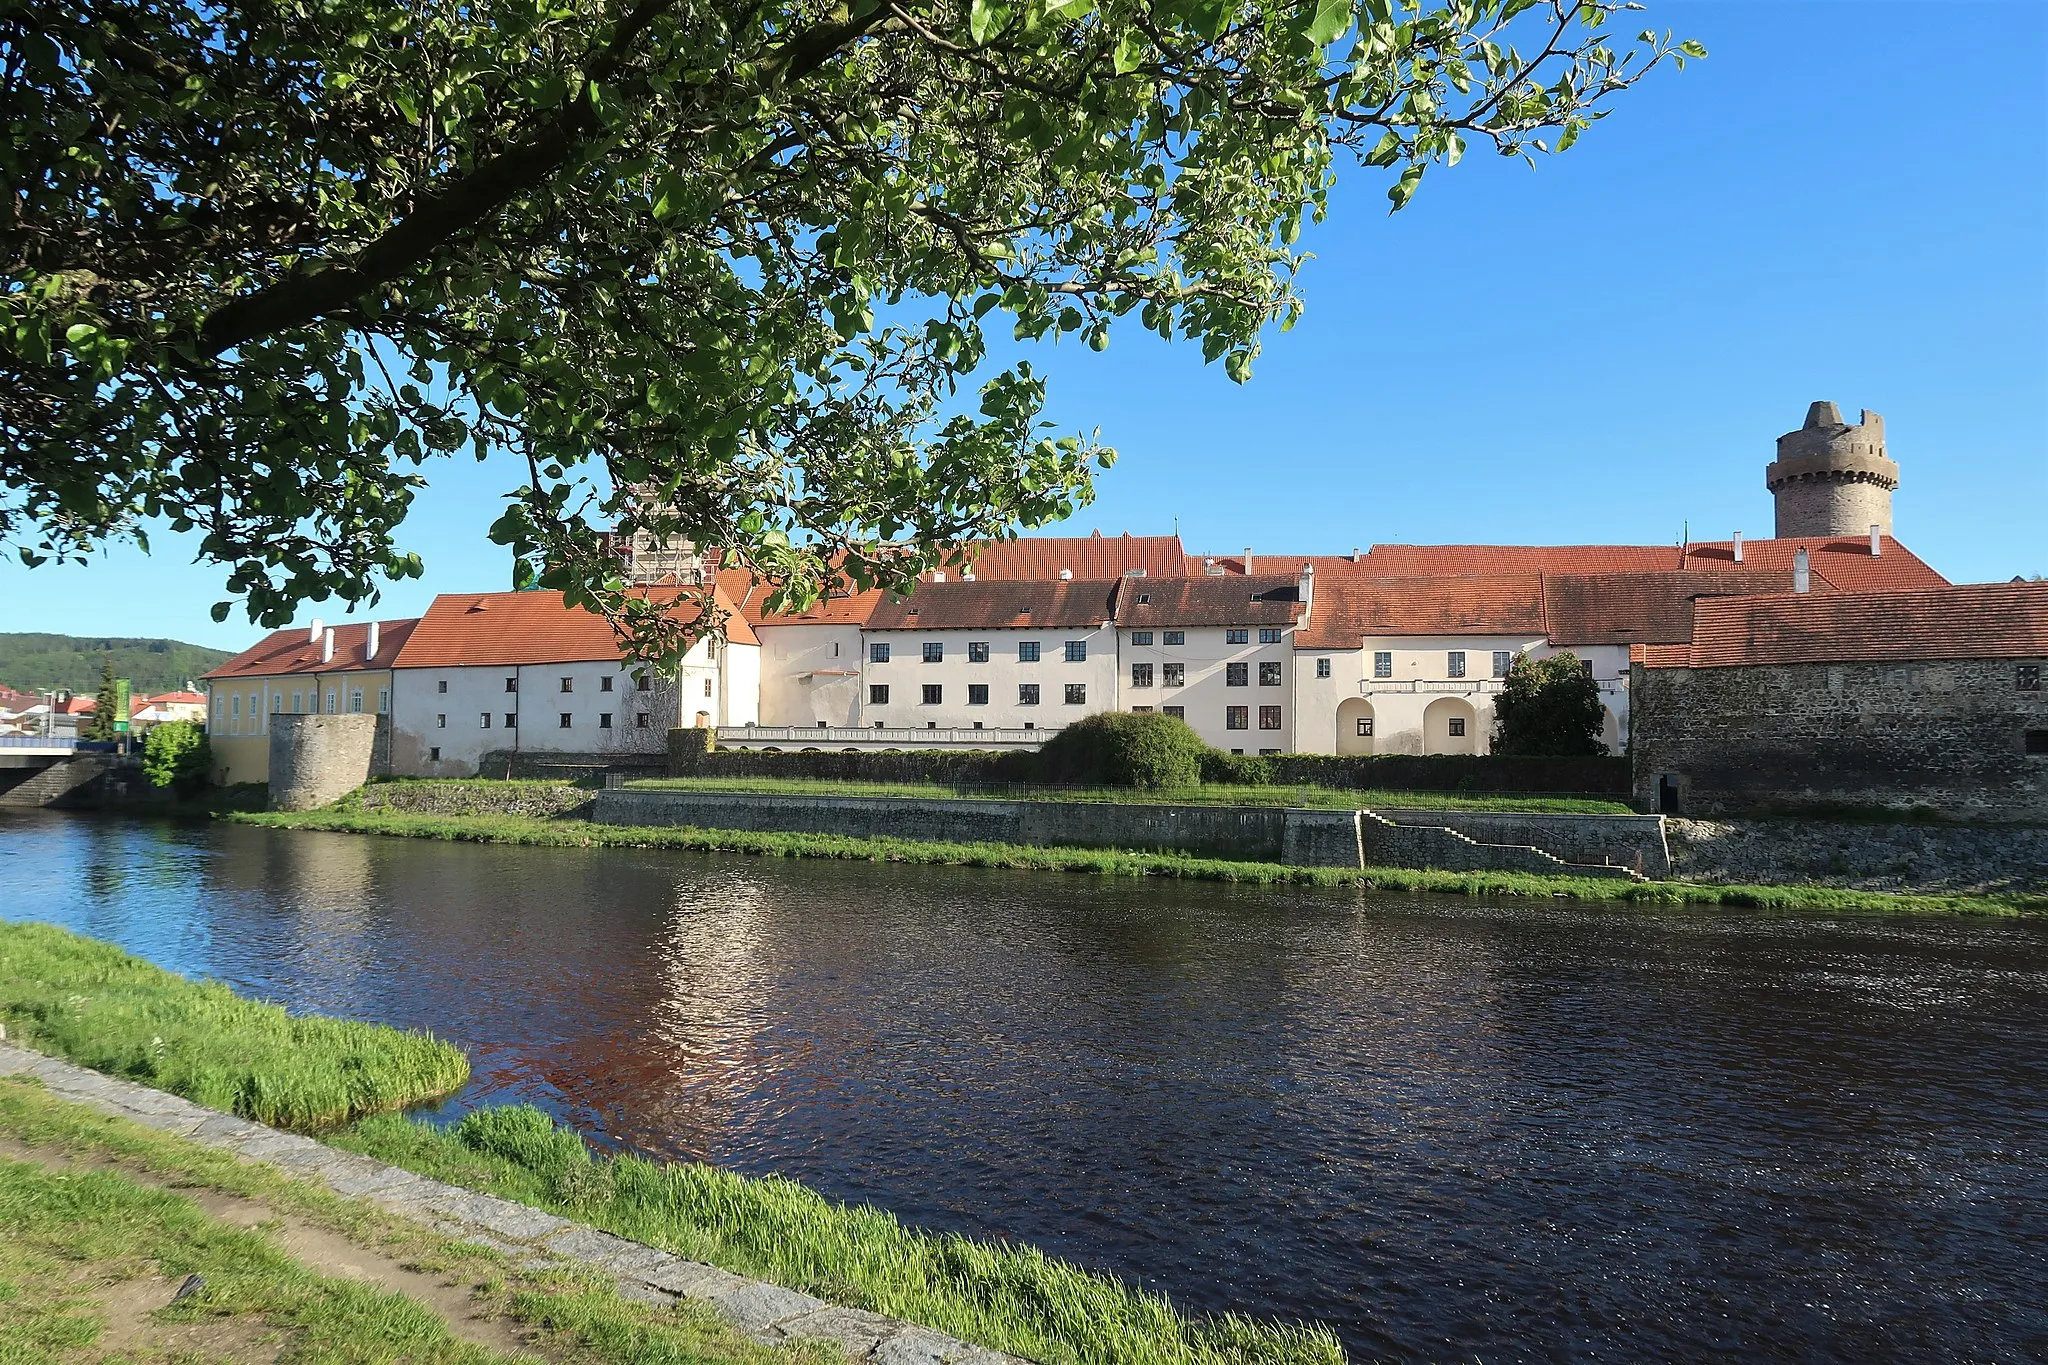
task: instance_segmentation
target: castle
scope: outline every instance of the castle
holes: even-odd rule
[[[1779,539],[1892,533],[1892,495],[1899,483],[1899,466],[1886,455],[1884,418],[1865,409],[1858,424],[1845,424],[1836,403],[1823,401],[1811,404],[1802,427],[1777,438],[1778,457],[1766,470],[1766,483],[1776,502],[1776,534]]]

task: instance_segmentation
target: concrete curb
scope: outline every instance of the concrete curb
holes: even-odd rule
[[[0,1075],[33,1074],[55,1096],[246,1159],[265,1163],[438,1232],[502,1252],[529,1269],[577,1262],[614,1278],[623,1296],[660,1307],[686,1299],[708,1303],[751,1338],[768,1346],[820,1339],[839,1345],[851,1360],[879,1365],[1026,1365],[1016,1358],[895,1319],[829,1304],[817,1298],[679,1257],[513,1201],[448,1185],[383,1163],[191,1103],[181,1098],[0,1042]]]

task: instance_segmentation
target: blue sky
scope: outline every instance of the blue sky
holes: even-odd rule
[[[1707,43],[1711,60],[1657,73],[1566,155],[1529,167],[1486,157],[1431,175],[1408,210],[1389,218],[1378,173],[1346,168],[1329,221],[1305,234],[1307,315],[1292,333],[1271,336],[1250,385],[1234,386],[1190,344],[1165,345],[1125,328],[1102,355],[1071,344],[1031,354],[1052,379],[1049,417],[1065,429],[1098,427],[1123,456],[1067,532],[1181,532],[1192,551],[1333,552],[1390,542],[1661,543],[1771,532],[1762,467],[1815,398],[1882,412],[1903,478],[1894,509],[1898,536],[1956,582],[2048,573],[2048,4],[1651,0],[1640,20]],[[0,567],[0,629],[171,636],[235,649],[258,633],[238,613],[220,626],[207,617],[224,575],[166,533],[152,556],[117,549],[83,570]],[[405,532],[429,573],[388,593],[375,616],[415,615],[435,592],[506,587],[508,561],[484,536],[512,470],[445,462]]]

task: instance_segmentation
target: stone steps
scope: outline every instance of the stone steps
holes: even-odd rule
[[[1631,880],[1644,883],[1650,879],[1628,867],[1605,864],[1573,864],[1535,845],[1484,844],[1449,826],[1400,823],[1369,809],[1359,811],[1361,854],[1364,865],[1417,867],[1448,870],[1491,870]]]

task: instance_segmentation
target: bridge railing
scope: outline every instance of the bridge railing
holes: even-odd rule
[[[0,736],[0,748],[41,750],[45,752],[74,751],[79,747],[79,740],[74,736],[48,736],[27,735],[23,736]]]

